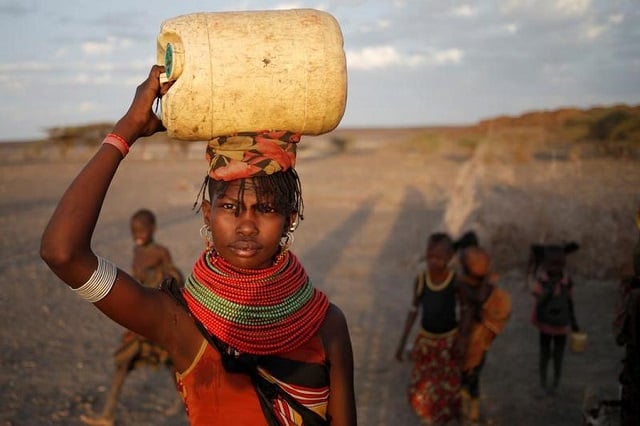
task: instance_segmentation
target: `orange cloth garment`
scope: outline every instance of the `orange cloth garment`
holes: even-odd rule
[[[470,333],[469,340],[464,362],[463,371],[468,371],[480,364],[484,353],[488,350],[497,334],[499,334],[503,331],[510,316],[512,308],[510,296],[504,291],[497,287],[492,290],[490,295],[483,305],[482,310],[482,321],[473,325]]]
[[[224,425],[251,426],[267,425],[261,406],[250,378],[247,374],[237,373],[230,373],[224,370],[219,352],[204,340],[201,348],[190,367],[184,373],[176,373],[178,388],[185,404],[190,425],[195,426]],[[307,363],[324,363],[326,360],[323,343],[319,335],[315,335],[309,341],[293,351],[277,355],[281,357]],[[324,395],[322,404],[317,404],[312,408],[322,416],[326,418],[326,409],[329,395],[327,390]],[[284,425],[296,425],[299,419],[293,418],[285,420],[278,416]]]

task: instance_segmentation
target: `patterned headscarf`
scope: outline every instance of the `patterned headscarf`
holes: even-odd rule
[[[281,171],[285,171],[295,165],[296,145],[300,140],[300,134],[283,131],[260,131],[262,132],[242,133],[231,136],[220,136],[209,141],[206,152],[206,157],[209,164],[208,174],[213,180],[226,181],[262,175],[268,175]]]

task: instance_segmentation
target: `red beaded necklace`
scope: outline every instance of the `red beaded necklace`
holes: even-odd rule
[[[186,281],[183,293],[190,311],[205,327],[212,334],[239,352],[260,355],[287,352],[300,346],[317,332],[324,319],[329,303],[325,294],[314,288],[302,265],[293,253],[285,252],[279,256],[273,266],[258,270],[236,268],[214,252],[205,251],[196,262],[191,273]]]

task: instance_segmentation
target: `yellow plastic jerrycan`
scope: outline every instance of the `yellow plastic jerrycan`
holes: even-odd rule
[[[164,21],[157,39],[157,62],[167,68],[162,78],[175,83],[163,97],[161,118],[171,138],[189,141],[208,140],[214,137],[263,130],[285,130],[308,135],[317,135],[331,131],[338,125],[344,113],[347,93],[347,75],[342,33],[336,19],[326,12],[310,9],[233,12],[204,12],[180,16]]]

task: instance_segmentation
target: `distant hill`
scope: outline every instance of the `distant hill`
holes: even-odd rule
[[[500,116],[486,119],[474,124],[455,126],[430,126],[407,128],[351,128],[339,127],[332,132],[314,138],[328,141],[333,148],[343,149],[356,143],[374,144],[379,140],[386,140],[391,134],[401,143],[423,148],[438,143],[448,145],[454,144],[470,150],[485,142],[502,141],[532,146],[545,145],[569,145],[591,155],[624,158],[640,158],[640,105],[633,106],[618,104],[584,109],[566,108],[528,112],[517,116]],[[19,144],[15,156],[33,158],[40,156],[46,147],[57,149],[59,158],[69,158],[73,151],[93,149],[113,127],[114,123],[102,122],[83,125],[51,127],[47,131],[47,138],[30,144],[31,148],[26,151],[27,144]],[[172,151],[183,152],[191,150],[190,144],[166,144],[172,140],[163,132],[148,138],[151,146],[170,146]],[[319,147],[321,143],[317,141],[312,144],[305,144],[299,148],[304,150]],[[12,145],[5,142],[4,147]]]
[[[474,127],[482,131],[507,129],[508,128],[538,127],[553,131],[570,136],[572,141],[587,140],[614,141],[636,140],[640,139],[640,105],[632,106],[621,104],[610,106],[595,107],[588,109],[566,108],[528,112],[517,116],[500,116],[482,120],[475,125],[454,127]],[[53,140],[65,140],[69,139],[94,141],[104,135],[113,127],[113,123],[102,122],[84,125],[52,127],[47,129],[48,139]],[[451,126],[442,126],[441,131],[451,130]]]
[[[629,143],[640,144],[640,105],[632,106],[620,104],[607,107],[596,107],[588,109],[566,108],[549,111],[535,111],[512,117],[508,116],[502,116],[480,121],[477,126],[479,129],[496,131],[511,128],[534,127],[545,129],[550,136],[567,142],[596,141],[624,144]]]

